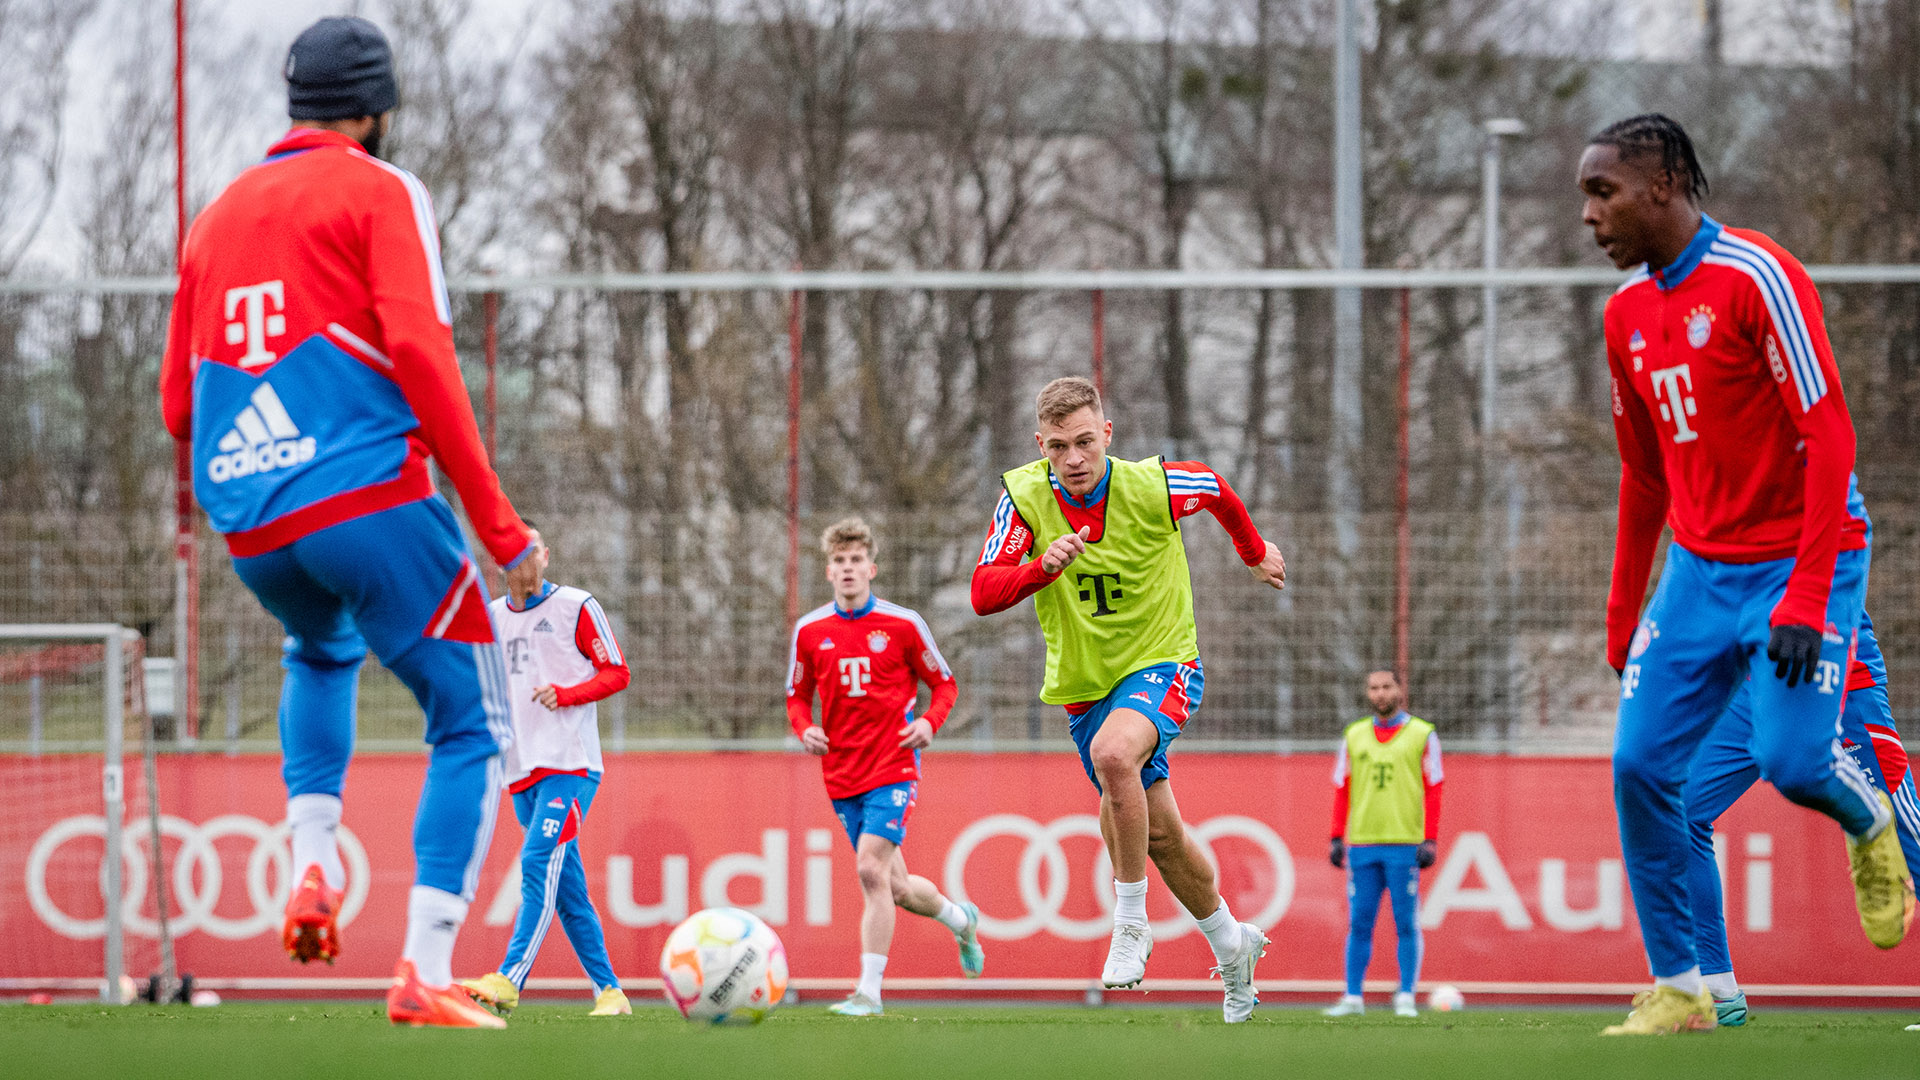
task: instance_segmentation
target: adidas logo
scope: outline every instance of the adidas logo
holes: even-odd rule
[[[317,450],[313,437],[303,437],[270,384],[263,383],[251,394],[250,403],[235,419],[234,426],[217,444],[220,453],[209,462],[208,475],[216,485],[234,479],[294,466],[312,460]]]
[[[554,632],[554,628],[548,620],[541,618],[534,627],[535,632],[546,632],[550,633]]]

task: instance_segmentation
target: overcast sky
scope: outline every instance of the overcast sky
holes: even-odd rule
[[[279,73],[287,47],[302,28],[326,15],[364,14],[380,22],[381,0],[189,0],[194,71],[189,83],[193,186],[197,197],[207,198],[286,128],[284,86]],[[73,273],[78,223],[93,194],[76,166],[98,152],[109,133],[104,117],[116,106],[116,82],[133,62],[152,77],[171,77],[171,0],[101,0],[101,12],[85,27],[71,54],[65,177],[56,207],[31,250],[30,262],[45,272]],[[1839,0],[1725,0],[1725,52],[1729,63],[1833,63],[1845,41]],[[1701,3],[1696,0],[1539,0],[1550,11],[1575,14],[1593,4],[1610,16],[1612,40],[1591,43],[1594,52],[1617,57],[1682,61],[1699,52]],[[576,0],[469,0],[476,41],[489,48],[517,45],[524,63],[534,57]],[[1074,4],[1105,5],[1118,22],[1133,17],[1146,33],[1164,0],[1027,0],[1037,22],[1074,26],[1063,14]],[[504,40],[486,41],[488,33],[503,34]],[[238,100],[208,100],[218,93]]]

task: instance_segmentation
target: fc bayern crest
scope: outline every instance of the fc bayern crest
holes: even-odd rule
[[[1710,338],[1714,316],[1710,308],[1702,304],[1690,313],[1687,324],[1687,339],[1690,345],[1696,349],[1703,348]]]
[[[867,642],[872,653],[879,653],[885,650],[889,640],[888,635],[883,631],[876,630],[868,635]]]
[[[1645,620],[1638,627],[1631,640],[1629,652],[1630,658],[1637,659],[1644,654],[1659,635],[1657,624],[1650,620]]]

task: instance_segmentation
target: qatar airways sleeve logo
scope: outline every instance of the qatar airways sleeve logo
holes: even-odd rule
[[[1697,414],[1697,405],[1692,393],[1690,365],[1683,364],[1651,372],[1651,379],[1655,397],[1660,401],[1660,417],[1673,423],[1675,427],[1674,443],[1684,443],[1696,440],[1700,435],[1688,425],[1688,418]]]
[[[238,360],[238,366],[246,369],[274,363],[280,357],[266,347],[266,338],[282,336],[286,333],[286,320],[284,314],[284,285],[280,279],[226,290],[224,299],[225,339],[228,345],[246,344],[247,350]],[[267,311],[270,302],[273,312]]]

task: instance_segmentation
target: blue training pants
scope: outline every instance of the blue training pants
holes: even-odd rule
[[[515,814],[527,833],[520,856],[521,900],[507,952],[500,969],[516,986],[523,988],[535,958],[556,914],[597,994],[618,984],[609,960],[602,925],[591,902],[577,836],[599,785],[597,778],[566,775],[547,776],[529,788],[512,795]]]
[[[500,751],[510,743],[505,669],[485,611],[485,590],[449,505],[436,496],[330,526],[268,553],[233,560],[236,573],[287,632],[279,721],[284,779],[290,796],[312,793],[340,796],[353,745],[359,669],[369,649],[408,687],[425,712],[429,763],[414,822],[415,883],[472,899],[494,826],[503,778]]]
[[[1761,776],[1750,749],[1752,729],[1751,695],[1744,686],[1703,744],[1690,769],[1683,795],[1688,821],[1691,846],[1688,878],[1697,952],[1703,975],[1733,971],[1726,931],[1721,883],[1713,846],[1714,824]],[[1871,720],[1892,727],[1886,688],[1878,686],[1848,692],[1840,732],[1856,765],[1880,791],[1889,791],[1865,723]],[[1902,778],[1900,795],[1895,798],[1895,822],[1909,868],[1920,867],[1920,803],[1916,803],[1911,772]]]
[[[1689,880],[1691,846],[1682,792],[1697,751],[1743,681],[1750,686],[1753,723],[1748,745],[1759,774],[1793,802],[1823,812],[1853,835],[1869,831],[1879,818],[1879,803],[1872,784],[1837,739],[1852,636],[1860,619],[1870,559],[1867,549],[1840,552],[1830,592],[1822,656],[1813,679],[1789,689],[1766,656],[1772,610],[1784,592],[1794,559],[1737,565],[1705,559],[1673,544],[1656,592],[1640,623],[1621,682],[1621,703],[1613,759],[1617,815],[1626,869],[1653,976],[1666,977],[1685,973],[1699,965]]]
[[[1424,944],[1417,921],[1419,871],[1416,862],[1417,844],[1372,844],[1351,846],[1348,850],[1348,889],[1350,920],[1345,953],[1346,993],[1360,996],[1372,949],[1374,929],[1383,891],[1390,897],[1397,937],[1397,958],[1401,991],[1412,993],[1418,979]]]

